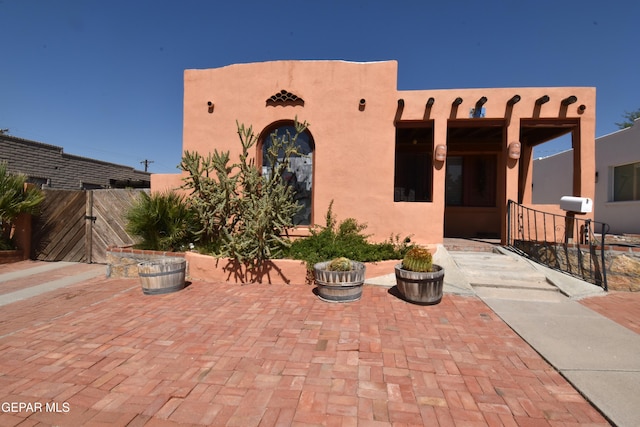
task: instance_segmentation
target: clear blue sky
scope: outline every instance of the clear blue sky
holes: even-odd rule
[[[236,63],[291,59],[334,59],[356,61],[397,60],[399,64],[398,86],[400,90],[485,87],[593,86],[597,88],[597,137],[613,132],[625,111],[640,109],[638,33],[640,26],[640,2],[636,0],[487,0],[431,1],[297,0],[225,1],[205,0],[0,0],[2,31],[0,38],[0,126],[12,135],[63,147],[65,152],[144,169],[140,161],[151,159],[150,172],[174,173],[181,157],[183,76],[184,69],[214,68]],[[539,156],[569,148],[568,144],[558,143]]]

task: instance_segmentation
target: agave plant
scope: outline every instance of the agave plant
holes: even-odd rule
[[[7,162],[0,162],[0,249],[12,249],[11,238],[11,233],[13,225],[13,221],[22,213],[34,214],[38,212],[38,208],[44,199],[44,195],[41,190],[31,186],[26,185],[27,177],[22,174],[9,174]]]

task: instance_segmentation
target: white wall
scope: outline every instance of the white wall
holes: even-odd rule
[[[558,154],[534,160],[533,166],[532,191],[532,200],[533,204],[559,204],[561,197],[573,194],[573,150],[568,150]]]
[[[640,234],[640,200],[616,202],[613,201],[613,167],[640,161],[640,119],[637,119],[633,126],[596,139],[596,169],[598,176],[596,184],[594,205],[596,221],[604,222],[610,225],[612,233],[620,234],[625,233]]]
[[[611,233],[620,234],[640,234],[640,201],[613,202],[613,167],[640,161],[640,118],[630,127],[596,139],[596,165],[597,181],[595,187],[594,214],[595,220],[609,224]],[[561,196],[572,194],[571,180],[565,176],[571,176],[573,157],[572,149],[555,155],[534,160],[533,173],[533,204],[558,204]]]

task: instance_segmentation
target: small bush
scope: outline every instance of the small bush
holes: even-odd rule
[[[312,271],[315,263],[342,257],[363,262],[369,262],[393,259],[402,259],[407,250],[411,247],[409,236],[400,242],[399,236],[393,236],[388,240],[382,243],[368,243],[368,235],[362,234],[368,225],[359,223],[353,218],[347,218],[338,225],[332,211],[332,201],[327,212],[325,226],[312,229],[311,236],[294,241],[286,254],[290,258],[302,260],[306,262],[308,270]]]
[[[129,210],[126,215],[128,232],[142,239],[141,243],[135,246],[141,249],[164,251],[185,251],[187,246],[195,240],[195,214],[185,201],[183,197],[176,193],[172,192],[150,194],[141,191],[139,198]]]

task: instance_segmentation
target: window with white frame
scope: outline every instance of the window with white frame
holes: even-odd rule
[[[613,167],[613,201],[623,201],[640,200],[640,162],[639,162]]]

